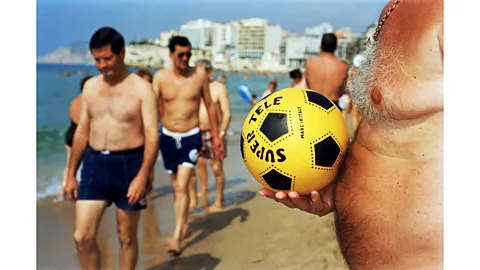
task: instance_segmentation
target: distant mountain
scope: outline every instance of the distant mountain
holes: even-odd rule
[[[55,64],[59,63],[66,64],[76,64],[93,65],[94,61],[90,53],[89,49],[88,42],[76,42],[66,47],[62,47],[58,48],[51,52],[43,56],[37,57],[37,63],[48,63]]]

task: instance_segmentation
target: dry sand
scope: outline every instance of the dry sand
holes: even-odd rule
[[[182,255],[177,258],[170,258],[166,252],[173,228],[173,199],[168,177],[161,169],[161,162],[157,163],[156,181],[153,196],[148,208],[142,215],[139,234],[140,256],[137,269],[224,269],[228,270],[245,269],[347,269],[337,243],[333,223],[333,214],[322,218],[283,206],[258,195],[258,191],[261,187],[249,174],[241,159],[238,139],[232,138],[229,142],[229,157],[224,161],[227,180],[225,196],[226,210],[217,214],[205,215],[203,207],[191,213],[189,219],[191,235],[185,240],[186,246]],[[69,202],[53,203],[49,199],[37,201],[37,269],[81,269],[77,261],[72,237],[73,227],[73,204]],[[118,269],[118,254],[119,248],[115,224],[115,208],[110,206],[105,213],[99,229],[98,242],[102,255],[102,269]],[[215,197],[212,172],[209,172],[209,197],[202,200],[212,202]]]

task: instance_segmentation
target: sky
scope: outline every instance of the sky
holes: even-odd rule
[[[80,41],[87,41],[96,29],[103,26],[111,26],[118,30],[128,41],[140,38],[151,37],[158,37],[160,33],[174,29],[178,30],[185,21],[202,18],[211,20],[215,22],[235,20],[256,17],[267,18],[271,23],[280,24],[284,29],[301,34],[306,27],[312,27],[324,22],[331,22],[336,28],[349,27],[356,33],[362,33],[368,25],[377,20],[382,9],[389,2],[385,0],[252,0],[116,0],[37,0],[37,56],[41,56],[59,47],[68,45]]]

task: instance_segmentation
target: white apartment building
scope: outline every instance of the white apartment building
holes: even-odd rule
[[[266,27],[265,34],[265,40],[264,51],[266,52],[279,53],[280,47],[282,41],[282,37],[283,33],[282,28],[280,25],[275,25],[271,24]]]
[[[180,27],[180,34],[188,38],[191,44],[193,49],[204,49],[212,46],[212,42],[213,22],[209,20],[201,19],[189,21],[184,24]]]
[[[268,24],[268,20],[257,18],[253,18],[240,21],[239,28],[238,36],[238,40],[236,48],[238,57],[244,59],[250,59],[256,61],[260,61],[264,53],[265,47],[265,35]]]
[[[213,27],[212,38],[212,51],[214,55],[219,54],[224,54],[226,50],[235,46],[235,41],[237,33],[235,32],[236,28],[232,24],[218,23],[214,23],[212,29]]]
[[[344,28],[336,33],[337,37],[337,49],[335,55],[340,59],[350,64],[354,55],[360,51],[358,40],[360,36],[352,32],[351,28]]]
[[[294,35],[286,38],[285,59],[285,65],[289,68],[299,68],[303,67],[308,59],[314,56],[319,54],[320,50],[321,37],[316,36],[298,35]]]

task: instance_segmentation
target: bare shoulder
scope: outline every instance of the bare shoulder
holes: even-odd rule
[[[154,78],[152,79],[156,80],[154,79],[160,80],[165,78],[169,76],[170,73],[171,75],[171,70],[169,69],[160,69],[154,74]]]
[[[349,67],[347,63],[345,61],[339,60],[339,66],[342,70],[343,71],[348,72]]]
[[[99,90],[103,81],[103,77],[102,75],[98,75],[92,77],[86,81],[83,87],[82,94],[82,96],[87,96],[91,94],[91,93]]]
[[[205,75],[206,73],[206,69],[203,65],[199,65],[195,67],[190,67],[192,72],[194,72],[196,74],[201,75]]]
[[[139,76],[136,76],[136,75],[132,73],[129,77],[129,80],[131,80],[131,84],[134,88],[142,97],[146,95],[150,95],[152,91],[152,84],[150,84],[150,83]]]
[[[307,68],[308,67],[311,65],[315,58],[311,58],[307,60],[305,64]]]
[[[228,93],[228,90],[225,84],[221,83],[217,81],[213,81],[213,82],[216,86],[216,89],[217,87],[219,93],[223,94]]]
[[[201,78],[202,80],[206,78],[207,74],[205,67],[201,66],[197,66],[192,72],[197,76]]]
[[[211,96],[215,98],[221,95],[225,95],[228,91],[225,85],[217,81],[212,81],[210,84],[210,88]]]

